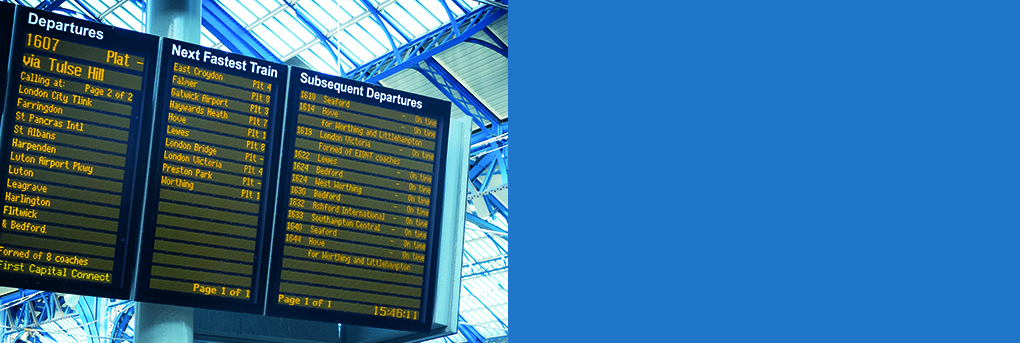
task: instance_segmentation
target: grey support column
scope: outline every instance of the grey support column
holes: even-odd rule
[[[135,315],[135,342],[158,343],[192,343],[194,331],[194,309],[182,307],[150,303],[138,302]],[[196,44],[200,44],[201,30],[202,0],[149,0],[146,5],[146,33]]]
[[[146,18],[145,29],[147,33],[200,45],[202,10],[202,0],[151,0],[146,3]]]
[[[134,342],[159,343],[192,343],[194,328],[194,309],[160,304],[138,302],[136,305]]]

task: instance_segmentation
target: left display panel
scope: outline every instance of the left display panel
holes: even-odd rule
[[[150,140],[153,85],[159,38],[25,7],[16,7],[8,71],[5,111],[0,123],[0,168],[4,173],[5,190],[0,237],[0,285],[125,299],[129,298],[135,260],[146,157],[141,156]]]

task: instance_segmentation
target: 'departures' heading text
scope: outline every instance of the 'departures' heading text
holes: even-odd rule
[[[37,25],[44,28],[48,31],[53,30],[64,32],[69,32],[76,35],[101,40],[104,38],[104,32],[100,30],[97,30],[81,26],[71,23],[63,22],[39,17],[36,13],[29,13],[28,18],[28,25]]]

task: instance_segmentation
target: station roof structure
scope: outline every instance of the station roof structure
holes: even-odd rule
[[[201,45],[450,101],[454,117],[467,116],[473,123],[469,163],[467,207],[458,334],[434,340],[438,342],[508,342],[508,160],[508,76],[509,12],[507,0],[203,0]],[[134,334],[134,302],[18,289],[0,289],[0,343],[27,340],[33,342],[108,342],[113,338],[130,340]],[[5,0],[14,3],[139,32],[145,32],[145,0]]]

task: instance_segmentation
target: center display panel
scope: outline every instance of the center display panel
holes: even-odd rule
[[[283,91],[288,70],[286,66],[169,39],[162,41],[155,123],[149,173],[148,194],[135,300],[252,313],[262,313],[268,251],[275,191],[274,158],[277,150],[279,119],[282,115]]]

